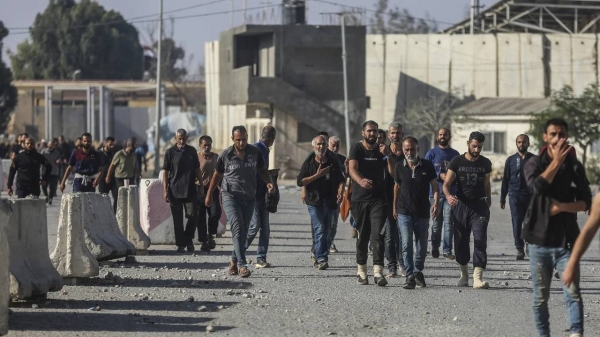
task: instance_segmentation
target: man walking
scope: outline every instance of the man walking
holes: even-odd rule
[[[437,216],[439,193],[434,165],[429,161],[418,157],[418,144],[416,139],[412,137],[407,137],[402,144],[405,160],[396,163],[394,179],[395,183],[394,191],[393,216],[398,219],[397,223],[401,233],[402,252],[406,274],[406,280],[403,289],[412,289],[416,287],[427,287],[423,273],[425,260],[427,253],[427,245],[429,225],[429,219]],[[429,194],[430,186],[434,193],[434,203],[429,204]],[[413,260],[413,236],[416,247],[416,254]]]
[[[105,180],[106,185],[114,184],[117,191],[121,187],[125,186],[126,184],[134,185],[140,175],[139,167],[137,164],[137,159],[134,153],[136,145],[134,139],[130,138],[126,142],[125,148],[115,153],[109,166]]]
[[[212,198],[217,201],[213,203],[210,207],[206,207],[204,200],[200,200],[199,209],[198,234],[198,239],[201,244],[201,250],[207,252],[216,247],[216,243],[214,237],[217,233],[218,225],[221,214],[221,207],[219,202],[219,188],[214,188]],[[218,154],[211,152],[212,148],[212,137],[205,135],[199,138],[200,153],[198,152],[204,192],[203,195],[207,195],[211,179],[214,174],[218,158]],[[207,219],[207,212],[208,214],[208,222]]]
[[[59,151],[56,146],[57,144],[57,139],[51,139],[48,143],[48,147],[42,151],[42,154],[46,159],[52,166],[51,172],[46,183],[42,188],[44,195],[46,198],[46,202],[48,205],[52,205],[52,201],[56,194],[60,172],[60,167],[62,163],[62,157]]]
[[[553,271],[555,268],[561,276],[571,255],[571,250],[580,232],[576,213],[589,210],[592,198],[590,187],[583,165],[573,156],[569,154],[571,147],[568,143],[568,125],[563,119],[550,119],[546,124],[543,139],[547,146],[546,151],[529,159],[524,168],[525,179],[532,192],[532,199],[522,229],[522,237],[529,245],[529,253],[533,290],[533,303],[534,319],[539,336],[550,336],[550,330],[548,302]],[[579,271],[577,267],[569,286],[563,285],[563,291],[567,309],[570,337],[582,336],[584,331],[583,320],[583,303],[579,286]]]
[[[482,280],[483,271],[486,267],[487,261],[487,229],[490,215],[491,195],[490,174],[492,170],[492,165],[490,160],[480,154],[483,148],[485,137],[482,133],[477,131],[471,133],[467,142],[468,152],[453,159],[448,166],[446,177],[443,186],[443,191],[450,205],[454,224],[454,234],[456,261],[460,264],[461,276],[458,282],[458,287],[468,287],[468,264],[470,260],[470,237],[472,231],[474,244],[473,257],[473,288],[482,289],[488,289],[489,283]],[[455,196],[452,192],[451,187],[455,180],[457,184],[457,191]]]
[[[265,268],[270,266],[267,260],[267,255],[269,244],[270,229],[269,218],[269,213],[267,209],[266,200],[267,190],[266,183],[260,179],[260,173],[257,171],[256,184],[256,200],[254,206],[254,211],[247,235],[247,239],[245,245],[245,251],[249,248],[256,236],[260,232],[257,253],[257,261],[255,265],[256,268]],[[264,165],[268,170],[269,164],[269,149],[274,143],[276,136],[276,129],[272,126],[268,125],[262,128],[261,136],[261,140],[253,145],[259,149],[264,161]]]
[[[357,242],[357,261],[358,273],[357,282],[361,285],[368,285],[367,270],[368,247],[370,240],[373,250],[373,260],[374,282],[379,286],[384,286],[388,283],[383,274],[384,258],[384,252],[383,231],[387,213],[386,209],[385,180],[384,170],[388,170],[390,174],[394,172],[395,163],[390,156],[390,148],[383,144],[377,145],[376,141],[377,137],[378,124],[373,121],[366,121],[362,127],[362,141],[356,144],[351,148],[349,158],[349,173],[353,181],[352,188],[352,200],[351,209],[356,221],[356,228],[359,234]]]
[[[257,174],[259,171],[261,179],[266,183],[268,193],[273,193],[274,187],[260,150],[253,146],[248,146],[247,139],[247,129],[243,126],[234,126],[232,130],[232,137],[233,145],[222,152],[218,158],[215,173],[212,177],[209,188],[206,195],[205,202],[206,207],[211,207],[213,202],[213,192],[221,180],[222,204],[230,224],[233,244],[233,251],[228,270],[229,275],[239,275],[244,278],[249,277],[251,273],[247,266],[246,255],[246,243],[249,226],[254,212],[254,205],[256,196]]]
[[[313,154],[308,157],[303,164],[297,179],[298,187],[306,187],[306,196],[304,201],[307,205],[313,229],[313,252],[315,260],[314,267],[320,270],[324,270],[328,268],[328,253],[331,243],[329,239],[329,233],[332,227],[333,219],[339,217],[339,204],[341,203],[345,186],[343,172],[337,157],[333,152],[327,151],[327,139],[323,136],[317,136],[312,140]]]
[[[104,142],[103,146],[98,152],[100,155],[103,170],[104,174],[104,178],[100,180],[98,187],[99,192],[103,194],[111,194],[113,198],[113,209],[116,214],[118,192],[118,188],[115,181],[114,172],[108,172],[114,156],[115,139],[112,137],[107,137]],[[110,173],[113,176],[109,176]]]
[[[186,129],[178,129],[175,136],[176,144],[167,150],[165,154],[163,168],[163,174],[164,200],[170,204],[174,225],[174,230],[177,248],[177,253],[185,253],[185,248],[189,252],[194,252],[195,248],[193,243],[194,233],[196,231],[198,214],[198,192],[203,193],[204,189],[202,183],[202,179],[199,160],[195,150],[192,146],[187,145],[188,136]],[[183,211],[185,211],[185,216],[188,220],[184,230],[183,221]],[[197,180],[201,188],[199,189],[196,184]]]
[[[328,141],[328,150],[332,152],[335,156],[338,162],[340,168],[343,174],[344,182],[347,176],[345,165],[347,158],[343,155],[339,153],[340,146],[341,142],[340,138],[336,136],[332,136]],[[340,205],[338,204],[334,213],[331,223],[331,225],[328,236],[329,248],[329,253],[337,253],[338,251],[334,243],[335,237],[337,233],[337,229],[339,217],[339,211]]]
[[[84,133],[81,138],[80,145],[73,152],[70,157],[67,168],[61,182],[60,187],[61,192],[64,192],[66,182],[71,172],[75,171],[75,177],[73,181],[73,192],[95,192],[95,190],[102,178],[103,173],[103,169],[100,156],[95,150],[91,148],[92,138],[91,134],[87,133]]]
[[[452,254],[453,242],[453,223],[451,217],[451,207],[448,202],[443,193],[441,193],[438,206],[439,215],[432,218],[432,231],[431,243],[432,247],[431,254],[433,258],[438,258],[440,254],[439,248],[441,244],[443,231],[443,257],[452,261],[456,257]],[[451,138],[451,133],[449,129],[444,127],[439,129],[437,136],[438,146],[428,151],[425,158],[433,163],[436,170],[439,190],[441,191],[447,172],[448,165],[452,159],[460,155],[459,152],[449,146]],[[456,195],[456,183],[449,188],[452,195]],[[434,202],[433,193],[433,189],[430,190],[430,203]]]
[[[8,180],[8,195],[12,196],[13,192],[12,188],[15,175],[17,173],[17,194],[18,198],[24,198],[31,194],[36,197],[40,197],[40,185],[45,186],[52,171],[52,166],[43,155],[39,154],[35,149],[35,140],[28,137],[23,143],[23,150],[14,157],[10,168]],[[44,169],[44,176],[40,180],[40,170],[43,165]]]
[[[391,278],[397,277],[399,275],[406,276],[405,268],[402,253],[402,241],[400,232],[395,218],[393,214],[394,189],[395,189],[394,175],[385,171],[385,189],[387,200],[387,219],[385,225],[384,241],[385,247],[385,256],[388,261],[388,271],[387,276]],[[403,125],[398,122],[392,122],[388,128],[388,135],[390,142],[391,159],[396,163],[404,159],[401,140],[403,136]]]
[[[534,155],[527,151],[530,145],[528,136],[523,134],[516,137],[516,144],[518,152],[508,157],[505,164],[502,182],[500,203],[501,209],[505,209],[507,195],[509,196],[510,208],[513,230],[513,235],[515,247],[517,251],[516,260],[523,260],[525,257],[524,246],[524,242],[521,237],[522,230],[522,225],[531,197],[530,191],[527,184],[523,170],[526,164]]]

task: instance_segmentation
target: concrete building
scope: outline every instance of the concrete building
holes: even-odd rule
[[[319,131],[327,131],[330,136],[337,135],[345,142],[342,43],[340,26],[313,26],[298,24],[294,25],[243,25],[221,33],[219,41],[208,42],[205,47],[207,111],[207,132],[213,137],[215,149],[223,149],[231,145],[231,128],[236,125],[245,125],[249,130],[249,142],[259,141],[261,127],[270,123],[278,129],[278,136],[271,152],[272,167],[283,168],[282,176],[294,177],[312,147],[310,143]],[[360,136],[359,127],[364,121],[368,101],[365,92],[365,26],[347,26],[346,31],[346,45],[348,57],[348,89],[351,140],[357,140]]]

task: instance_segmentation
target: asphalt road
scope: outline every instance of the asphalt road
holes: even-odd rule
[[[348,224],[340,223],[336,243],[340,253],[330,255],[330,269],[323,271],[314,269],[310,260],[310,230],[307,210],[301,202],[296,187],[283,191],[278,213],[271,216],[271,244],[268,258],[272,268],[253,271],[250,279],[227,276],[226,269],[231,250],[231,240],[229,236],[217,240],[217,249],[210,253],[176,254],[171,246],[152,246],[150,256],[136,256],[137,263],[125,263],[121,260],[105,263],[100,276],[109,272],[121,277],[125,283],[115,285],[114,278],[94,278],[78,286],[66,286],[62,291],[49,294],[48,299],[40,302],[13,302],[10,320],[11,336],[193,336],[212,328],[214,335],[233,336],[399,336],[536,336],[531,306],[532,298],[528,261],[515,261],[509,211],[501,211],[495,196],[488,236],[488,268],[484,276],[491,284],[489,291],[455,287],[459,271],[455,262],[427,257],[425,275],[428,285],[426,289],[402,290],[403,278],[391,279],[388,287],[357,286],[354,240],[350,238]],[[582,267],[586,336],[600,335],[600,253],[597,239],[585,257]],[[554,336],[567,336],[566,312],[558,279],[554,280],[550,302],[551,326]],[[59,207],[57,202],[48,209],[50,251],[55,246]],[[254,259],[255,245],[251,249],[250,258]],[[580,216],[582,225],[586,216]]]

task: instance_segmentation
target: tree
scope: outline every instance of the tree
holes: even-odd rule
[[[37,15],[30,31],[30,38],[17,46],[16,53],[10,53],[12,67],[17,79],[71,79],[74,72],[80,70],[82,79],[141,79],[143,74],[142,49],[139,43],[138,31],[117,12],[107,11],[99,4],[90,0],[82,0],[78,2],[71,0],[51,0],[44,12]]]
[[[453,121],[458,121],[462,122],[467,121],[465,117],[454,110],[462,104],[462,100],[460,100],[456,94],[444,94],[432,95],[427,98],[421,98],[419,102],[411,106],[408,110],[402,122],[407,127],[405,127],[411,135],[418,139],[426,138],[431,141],[430,147],[434,146],[433,142],[436,138],[437,133],[441,127],[449,128]]]
[[[568,133],[570,139],[580,146],[583,151],[582,162],[584,166],[586,165],[588,149],[596,142],[600,140],[600,99],[599,86],[595,83],[588,85],[580,97],[576,97],[571,86],[565,86],[560,90],[553,92],[551,98],[551,107],[540,113],[532,114],[530,133],[534,135],[535,139],[538,144],[543,144],[543,135],[545,131],[545,123],[550,119],[556,117],[562,118],[567,121],[569,128]]]
[[[378,0],[375,6],[376,8],[374,18],[371,19],[371,34],[380,34],[384,35],[389,34],[425,34],[437,32],[438,28],[437,23],[426,14],[426,18],[414,18],[407,9],[389,8],[389,0]]]
[[[0,132],[3,133],[6,129],[6,127],[10,119],[10,114],[14,109],[17,104],[18,96],[16,87],[11,84],[12,80],[12,72],[6,65],[2,59],[3,45],[3,39],[8,35],[8,31],[5,27],[2,21],[0,21]]]

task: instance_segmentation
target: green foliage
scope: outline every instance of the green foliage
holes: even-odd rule
[[[11,84],[12,80],[12,72],[6,65],[2,59],[3,49],[3,39],[8,35],[8,31],[5,27],[2,21],[0,21],[0,133],[4,132],[10,119],[10,114],[14,109],[17,104],[18,98],[17,89]]]
[[[600,140],[600,96],[598,84],[592,83],[584,91],[581,96],[576,97],[571,86],[565,86],[561,89],[552,93],[550,108],[538,114],[533,114],[532,116],[530,132],[535,138],[538,145],[543,145],[543,135],[545,132],[545,123],[551,118],[557,117],[565,119],[569,125],[569,139],[581,147],[584,151],[582,161],[585,166],[587,158],[587,151],[592,144]]]
[[[170,81],[175,82],[183,80],[187,74],[187,70],[184,66],[178,67],[177,65],[179,61],[180,65],[185,60],[185,50],[181,47],[176,45],[175,41],[171,38],[163,38],[161,46],[161,59],[162,57],[161,77]],[[153,59],[150,71],[152,78],[156,78],[156,64],[157,60]],[[155,42],[153,46],[156,54],[158,50],[158,42]]]
[[[389,8],[389,0],[379,0],[375,6],[376,8],[374,18],[371,19],[371,34],[424,34],[433,33],[438,31],[437,23],[429,18],[428,13],[425,18],[414,18],[407,9],[400,9],[397,7]]]
[[[71,79],[75,70],[81,70],[81,79],[141,79],[143,74],[142,49],[139,43],[138,31],[117,12],[107,11],[99,4],[90,0],[82,0],[78,2],[71,0],[51,0],[44,12],[37,15],[30,31],[30,39],[18,45],[16,52],[10,55],[12,67],[17,79]]]
[[[586,173],[587,177],[591,184],[600,184],[600,159],[596,158],[591,158],[593,159],[588,160],[585,167],[586,169]]]

